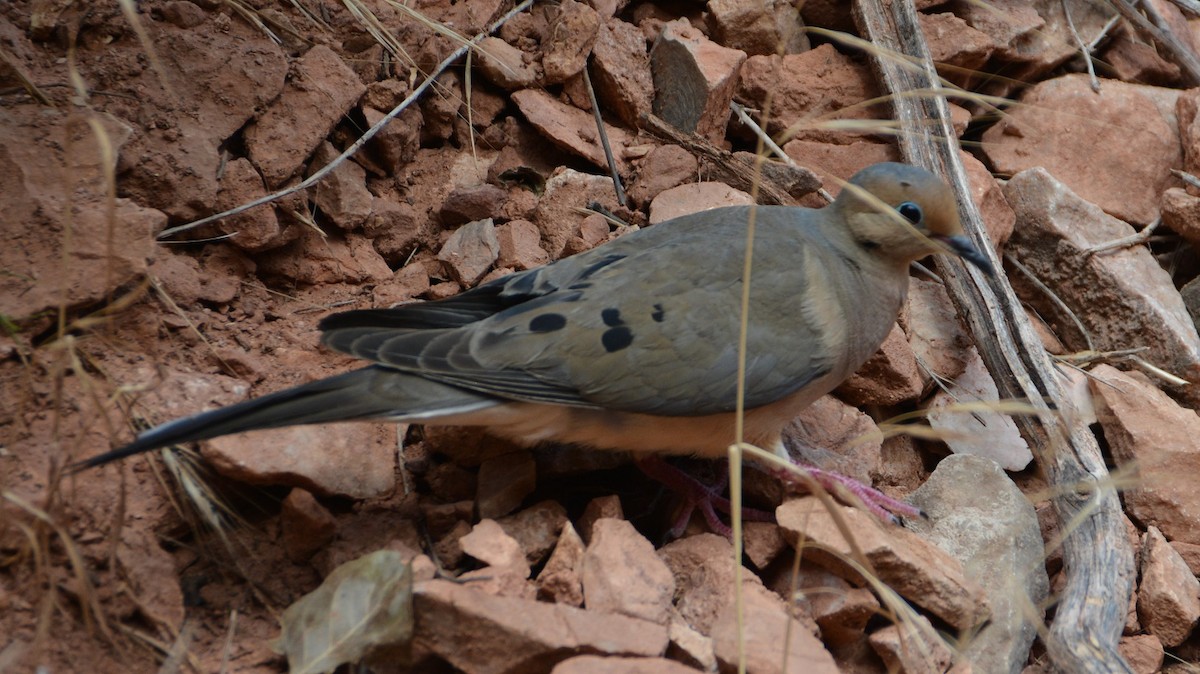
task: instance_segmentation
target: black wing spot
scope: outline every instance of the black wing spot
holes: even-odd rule
[[[624,324],[624,322],[621,318],[619,309],[613,308],[609,308],[602,310],[601,315],[604,324],[609,327],[616,327]]]
[[[664,321],[665,317],[665,310],[662,305],[655,303],[654,306],[654,310],[651,315],[652,319],[656,322],[660,323]]]
[[[529,331],[536,333],[543,333],[556,331],[565,327],[567,323],[566,317],[561,314],[553,313],[545,313],[537,316],[530,320],[529,325]]]
[[[611,327],[601,335],[601,341],[607,352],[612,353],[621,350],[630,346],[633,340],[633,333],[627,326]]]

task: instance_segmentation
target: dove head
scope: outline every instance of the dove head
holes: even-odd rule
[[[954,192],[938,177],[922,168],[901,163],[879,163],[858,171],[844,187],[832,206],[844,221],[852,238],[868,252],[905,266],[918,259],[934,253],[950,253],[961,257],[989,274],[993,273],[991,264],[965,234],[958,216]]]

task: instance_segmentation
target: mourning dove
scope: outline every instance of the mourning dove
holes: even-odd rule
[[[554,442],[617,450],[718,457],[734,442],[742,281],[748,221],[755,221],[745,377],[745,440],[786,456],[780,432],[805,407],[840,384],[880,347],[906,298],[909,263],[933,253],[953,253],[990,272],[990,264],[962,232],[953,192],[933,174],[909,165],[882,162],[857,173],[832,204],[823,209],[775,206],[734,206],[690,214],[643,229],[586,252],[538,268],[506,276],[447,299],[383,309],[350,311],[325,318],[321,323],[324,345],[373,363],[367,367],[241,403],[162,424],[123,447],[83,462],[89,467],[155,448],[245,431],[294,425],[372,419],[430,424],[487,426],[494,433],[528,444]]]

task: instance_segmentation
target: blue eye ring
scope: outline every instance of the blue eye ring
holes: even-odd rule
[[[923,211],[919,205],[911,201],[907,201],[900,204],[896,207],[897,212],[912,224],[920,224],[923,220]]]

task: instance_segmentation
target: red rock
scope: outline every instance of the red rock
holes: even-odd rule
[[[337,54],[323,44],[312,48],[296,63],[282,94],[243,134],[249,158],[259,169],[269,187],[277,187],[299,173],[304,161],[320,144],[367,89]]]
[[[806,51],[811,48],[796,4],[784,1],[749,2],[744,0],[712,0],[707,5],[712,33],[719,44],[754,55],[792,54]]]
[[[1172,187],[1163,192],[1161,202],[1162,222],[1173,231],[1182,237],[1195,248],[1200,246],[1200,197],[1191,195],[1184,188]]]
[[[1131,247],[1095,255],[1086,254],[1090,248],[1134,233],[1132,228],[1081,199],[1042,169],[1031,169],[1011,178],[1004,190],[1022,225],[1009,243],[1010,251],[1073,312],[1091,336],[1090,345],[1081,337],[1073,321],[1047,299],[1045,292],[1022,281],[1020,274],[1011,278],[1019,293],[1045,318],[1056,317],[1061,327],[1055,332],[1074,349],[1122,350],[1145,345],[1149,349],[1140,356],[1177,375],[1192,381],[1200,381],[1200,338],[1170,277],[1145,247]],[[1200,401],[1200,394],[1191,387],[1182,387],[1176,391],[1184,400]]]
[[[544,73],[543,84],[559,84],[579,74],[585,66],[596,40],[601,21],[597,12],[588,5],[572,0],[563,0],[556,8],[550,34],[542,43],[542,64]]]
[[[1086,201],[1094,203],[1112,215],[1138,225],[1147,225],[1159,216],[1158,197],[1173,179],[1169,171],[1182,163],[1175,107],[1179,91],[1106,80],[1099,95],[1091,90],[1087,75],[1068,75],[1037,84],[1026,91],[1004,119],[983,134],[982,150],[997,173],[1012,175],[1035,166],[1055,176]],[[1124,143],[1098,143],[1094,140],[1110,136],[1114,128],[1123,129]],[[1119,172],[1093,170],[1097,166],[1122,166]],[[1136,128],[1127,128],[1129,119],[1140,119]]]
[[[174,0],[162,6],[162,20],[173,25],[183,28],[193,28],[204,23],[207,17],[206,13],[199,6],[186,0]]]
[[[735,604],[731,602],[723,609],[712,628],[714,651],[724,671],[736,671],[740,653],[744,653],[747,674],[836,674],[840,671],[829,653],[818,639],[796,619],[789,616],[787,606],[775,595],[760,586],[748,585],[743,592],[743,619],[740,623],[744,649],[739,653],[739,622]]]
[[[652,112],[653,84],[645,39],[637,27],[618,19],[612,18],[600,25],[592,55],[592,80],[601,108],[612,113],[628,127],[639,128],[641,117]]]
[[[330,512],[316,500],[310,492],[299,488],[291,490],[282,503],[281,515],[282,543],[291,560],[298,563],[306,561],[312,554],[332,540],[337,528],[336,521]]]
[[[349,230],[361,228],[372,212],[373,196],[366,187],[366,171],[353,161],[341,161],[332,172],[309,190],[310,197],[315,205],[339,228]],[[310,175],[335,160],[339,153],[331,144],[325,142],[320,145],[314,154],[309,167]]]
[[[1169,86],[1178,82],[1182,73],[1179,67],[1160,56],[1153,45],[1141,40],[1121,23],[1112,31],[1107,48],[1098,55],[1112,71],[1113,78],[1123,81],[1162,86]]]
[[[616,613],[665,625],[667,624],[675,587],[671,572],[655,552],[653,545],[638,533],[629,522],[621,519],[603,518],[594,523],[591,539],[582,558],[580,575],[586,605],[589,610]]]
[[[882,435],[870,416],[830,395],[820,397],[785,428],[783,435],[785,444],[793,456],[828,470],[840,473],[866,484],[871,484],[874,473],[878,470]]]
[[[800,164],[814,171],[820,177],[823,187],[834,197],[840,192],[842,184],[858,171],[875,163],[901,160],[898,150],[894,144],[877,142],[867,139],[840,139],[849,141],[845,143],[823,142],[799,139],[788,142],[784,147],[786,154]],[[825,202],[812,202],[813,206],[823,206]]]
[[[767,522],[752,522],[748,521],[743,523],[744,552],[757,569],[763,569],[770,565],[788,545],[777,525]]]
[[[116,199],[112,222],[108,218],[103,185],[104,155],[85,124],[79,127],[83,137],[74,137],[66,114],[41,111],[28,118],[7,111],[0,146],[0,175],[4,176],[0,199],[6,223],[0,230],[0,284],[0,312],[11,320],[20,320],[48,310],[57,310],[64,299],[68,307],[109,301],[119,287],[131,286],[143,277],[156,253],[153,236],[167,225],[167,215],[125,199]],[[121,149],[130,127],[96,119],[109,135],[113,153]],[[65,232],[68,224],[64,219],[68,205],[71,237],[47,236],[47,232]],[[65,158],[63,148],[69,146],[73,155]],[[108,168],[116,169],[115,156]],[[63,167],[70,167],[68,180]]]
[[[436,79],[436,85],[430,88],[420,100],[420,108],[423,122],[420,129],[420,140],[422,145],[426,147],[443,145],[452,136],[464,103],[461,82],[458,74],[452,71],[445,71]]]
[[[509,535],[495,520],[484,518],[472,528],[471,532],[460,540],[464,552],[474,558],[491,566],[504,569],[513,568],[523,568],[526,576],[530,569],[523,550],[517,540]]]
[[[994,60],[1007,61],[1012,77],[1018,77],[1020,81],[1035,81],[1038,75],[1051,71],[1076,53],[1077,39],[1087,44],[1098,36],[1110,16],[1102,8],[1086,2],[1070,2],[1070,9],[1075,35],[1063,9],[1063,3],[1046,0],[1030,3],[1013,0],[1001,0],[984,7],[973,5],[955,6],[955,12],[974,28],[987,34],[996,44]]]
[[[465,223],[499,216],[508,197],[508,191],[490,184],[481,184],[467,187],[457,187],[447,196],[441,207],[440,216],[442,224],[447,227],[454,227]]]
[[[909,435],[895,435],[884,440],[880,449],[880,459],[878,472],[874,481],[876,486],[889,493],[897,492],[901,495],[909,494],[923,483],[928,476],[924,463],[924,455],[917,447],[913,437]]]
[[[957,628],[968,629],[986,619],[989,609],[981,589],[965,577],[961,564],[946,553],[910,531],[896,527],[885,527],[870,514],[858,509],[837,506],[841,515],[855,535],[859,548],[874,568],[877,576],[903,597]],[[860,577],[831,552],[847,557],[853,554],[829,514],[814,496],[787,501],[776,510],[777,521],[791,540],[797,537],[806,540],[805,557],[856,583],[861,581]]]
[[[399,79],[385,79],[383,80],[373,80],[367,83],[367,88],[360,102],[364,113],[369,109],[379,114],[383,114],[378,111],[389,111],[401,103],[411,92],[407,82]]]
[[[419,107],[410,107],[386,124],[367,146],[374,154],[387,172],[392,175],[399,175],[404,169],[405,165],[412,161],[418,150],[423,119]],[[372,127],[382,119],[386,113],[363,105],[362,110],[367,126]]]
[[[719,182],[693,182],[664,190],[657,195],[650,204],[649,224],[655,224],[678,217],[716,208],[737,205],[748,205],[753,203],[752,197],[746,193]]]
[[[217,471],[233,479],[252,484],[283,485],[302,487],[321,494],[363,499],[388,494],[394,488],[395,443],[394,430],[368,424],[344,424],[335,426],[327,425],[299,426],[226,436],[208,441],[201,446],[202,454]]]
[[[508,672],[542,670],[577,653],[586,652],[609,655],[657,657],[666,650],[667,630],[661,625],[620,615],[586,611],[562,605],[490,595],[449,581],[433,580],[416,586],[414,594],[414,613],[417,617],[414,638],[414,650],[434,654],[461,670],[481,674],[503,674]]]
[[[170,553],[163,549],[157,538],[146,529],[137,527],[123,527],[120,532],[121,544],[115,547],[116,560],[119,564],[128,586],[126,591],[134,593],[139,611],[175,629],[183,628],[186,614],[184,595],[175,561]]]
[[[364,233],[371,238],[373,247],[389,264],[400,265],[409,259],[424,231],[423,225],[419,220],[413,207],[406,203],[400,203],[384,198],[377,198],[372,203],[372,212],[363,228]],[[427,276],[424,286],[428,286]]]
[[[537,579],[538,593],[539,597],[553,602],[582,608],[584,599],[580,574],[585,548],[582,540],[571,523],[567,520],[564,524],[553,552]]]
[[[109,121],[103,121],[114,144],[113,153],[121,158],[120,194],[143,206],[165,211],[175,222],[188,222],[211,213],[219,185],[221,146],[279,98],[288,72],[288,60],[280,46],[231,29],[182,29],[156,22],[163,29],[150,31],[153,48],[161,57],[156,68],[147,68],[127,61],[119,43],[96,48],[109,50],[102,57],[106,64],[119,70],[129,68],[118,75],[114,72],[112,84],[135,98],[131,111],[145,132],[134,135],[127,147],[121,148],[122,136],[114,134]],[[160,114],[169,114],[169,120],[149,119]],[[9,137],[24,139],[28,137],[9,131]],[[319,138],[302,153],[307,156]],[[171,83],[169,91],[162,85],[165,80]],[[72,154],[83,149],[73,145]]]
[[[487,37],[480,41],[478,49],[480,70],[489,81],[502,88],[510,91],[528,88],[538,80],[538,72],[526,62],[525,53],[497,37]]]
[[[695,179],[699,170],[699,162],[688,150],[676,145],[662,145],[654,148],[642,159],[637,164],[634,181],[629,185],[628,193],[633,202],[641,207],[645,207],[661,192]]]
[[[1186,542],[1184,541],[1170,541],[1171,545],[1180,555],[1184,560],[1193,575],[1200,575],[1200,544]]]
[[[549,256],[540,244],[540,234],[536,226],[528,220],[513,220],[496,227],[496,235],[500,250],[496,265],[503,267],[510,267],[520,270],[532,269],[546,264],[549,260]]]
[[[692,628],[704,635],[710,635],[721,611],[733,600],[733,553],[731,544],[724,537],[713,534],[703,533],[676,540],[661,548],[658,554],[670,569],[675,579],[676,591],[676,609],[679,616]],[[743,567],[743,587],[761,586],[761,582],[757,576]]]
[[[892,624],[875,631],[868,637],[871,646],[884,662],[889,671],[904,672],[915,674],[922,672],[946,672],[954,660],[954,654],[940,637],[926,616],[917,615],[900,624]]]
[[[550,674],[695,674],[696,670],[669,659],[659,658],[604,657],[591,655],[575,656],[555,666]]]
[[[1193,90],[1189,90],[1180,93],[1176,103],[1176,113],[1183,150],[1184,157],[1183,170],[1194,175],[1200,175],[1200,92]],[[1200,194],[1200,190],[1189,186],[1187,191],[1191,194]]]
[[[780,56],[755,56],[748,59],[742,69],[737,94],[738,99],[757,109],[766,109],[767,97],[771,98],[771,117],[766,124],[766,130],[773,135],[792,129],[794,138],[832,142],[846,142],[863,134],[836,129],[824,130],[820,125],[834,120],[875,118],[879,114],[870,108],[857,105],[879,95],[874,79],[866,66],[858,64],[826,43],[805,53]]]
[[[268,205],[254,208],[237,215],[221,219],[215,223],[216,229],[225,234],[237,233],[230,239],[233,244],[247,251],[258,251],[281,245],[286,242],[280,235],[281,229],[273,207]],[[262,178],[249,161],[243,158],[237,158],[227,164],[221,177],[214,207],[217,211],[228,210],[259,198],[266,194]]]
[[[440,536],[452,530],[461,522],[468,522],[474,518],[474,502],[467,500],[449,503],[433,502],[433,499],[423,499],[419,505],[427,529],[432,536]],[[408,460],[410,456],[406,455],[405,467],[413,470],[414,464]]]
[[[238,278],[218,264],[205,264],[202,275],[200,263],[194,258],[180,254],[170,254],[157,257],[149,269],[160,282],[164,290],[177,304],[184,305],[200,300],[217,304],[227,304],[237,296],[241,286]]]
[[[438,253],[438,259],[445,263],[452,276],[465,287],[473,287],[487,272],[499,256],[499,247],[492,218],[488,218],[463,225],[454,231]]]
[[[969,354],[970,339],[960,324],[957,314],[943,285],[934,281],[921,278],[911,278],[904,323],[914,355],[922,366],[919,371],[923,379],[930,380],[929,371],[946,380],[954,380],[965,370]]]
[[[968,359],[964,372],[954,380],[953,395],[943,391],[936,393],[928,407],[928,421],[954,453],[986,457],[994,461],[1006,470],[1021,471],[1034,459],[1032,453],[1011,417],[1007,414],[985,408],[987,404],[999,400],[999,393],[978,352],[973,348],[968,351]],[[965,405],[969,405],[969,409],[961,409]]]
[[[1155,674],[1160,671],[1164,660],[1163,644],[1152,634],[1139,635],[1122,637],[1117,647],[1120,654],[1126,659],[1131,671],[1135,674]]]
[[[578,527],[584,541],[590,542],[593,534],[593,527],[598,520],[607,518],[616,519],[624,519],[624,515],[619,497],[615,495],[596,497],[589,502],[578,522]]]
[[[1137,597],[1137,609],[1139,621],[1145,630],[1156,637],[1167,647],[1177,647],[1187,639],[1200,616],[1200,583],[1190,571],[1179,553],[1174,550],[1156,527],[1150,526],[1143,540],[1140,573],[1141,577]]]
[[[366,281],[383,282],[392,278],[392,272],[383,259],[374,249],[370,241],[352,233],[344,239],[336,237],[324,237],[316,231],[307,227],[302,230],[298,240],[282,248],[272,250],[258,257],[259,270],[262,274],[284,277],[301,283],[317,285],[342,282],[359,283]]]
[[[651,50],[650,57],[655,95],[653,109],[655,114],[685,133],[694,133],[717,145],[724,142],[726,124],[731,113],[730,106],[739,77],[739,70],[747,55],[740,50],[729,49],[712,42],[685,20],[681,19],[666,23]]]
[[[939,75],[958,86],[967,87],[976,80],[977,76],[967,71],[977,71],[987,62],[995,46],[991,38],[986,34],[973,28],[960,18],[950,13],[925,14],[917,13],[917,19],[928,45],[931,58],[939,67]]]
[[[545,191],[532,220],[541,232],[545,249],[552,260],[560,258],[568,242],[579,234],[580,223],[587,217],[578,213],[578,204],[598,203],[610,211],[618,209],[611,179],[601,176],[581,173],[570,169],[560,169],[546,182]]]
[[[480,518],[494,518],[506,515],[515,510],[536,487],[536,467],[531,454],[525,450],[488,458],[480,466],[476,500]]]
[[[687,664],[702,671],[712,672],[716,670],[717,664],[711,639],[695,630],[677,617],[673,617],[669,627],[670,644],[668,648],[667,655],[673,659]]]
[[[528,599],[534,599],[537,590],[528,580],[530,568],[520,544],[505,532],[495,520],[483,519],[458,540],[463,552],[488,565],[483,568],[461,574],[459,580],[492,595]]]
[[[1182,408],[1138,373],[1123,373],[1108,365],[1099,365],[1092,371],[1097,416],[1117,467],[1134,470],[1136,483],[1124,491],[1123,498],[1128,514],[1144,525],[1153,525],[1175,541],[1200,544],[1200,497],[1192,478],[1200,469],[1200,458],[1191,448],[1196,437],[1200,437],[1200,416],[1190,409]]]
[[[563,256],[574,255],[594,248],[610,240],[610,229],[608,221],[604,216],[597,213],[593,213],[584,217],[579,224],[579,233],[569,239],[563,251]]]
[[[563,527],[568,521],[565,509],[557,501],[543,501],[509,516],[497,520],[506,533],[519,542],[529,564],[536,565],[544,561],[555,547]]]
[[[594,117],[589,113],[560,102],[541,89],[527,89],[512,93],[512,100],[531,125],[554,144],[569,152],[585,159],[599,168],[607,170],[608,164],[596,128]],[[636,140],[624,129],[606,124],[605,130],[619,173],[626,174],[625,148]]]
[[[856,406],[872,405],[891,406],[918,399],[924,387],[921,374],[912,349],[904,333],[898,325],[894,325],[878,351],[849,378],[836,389],[837,396]]]
[[[878,615],[881,609],[879,602],[868,588],[853,588],[848,582],[832,573],[813,565],[802,564],[796,585],[797,595],[796,604],[798,608],[812,616],[820,628],[822,641],[832,646],[839,647],[864,640],[867,623],[873,616]],[[790,577],[787,584],[789,593],[792,585]]]

